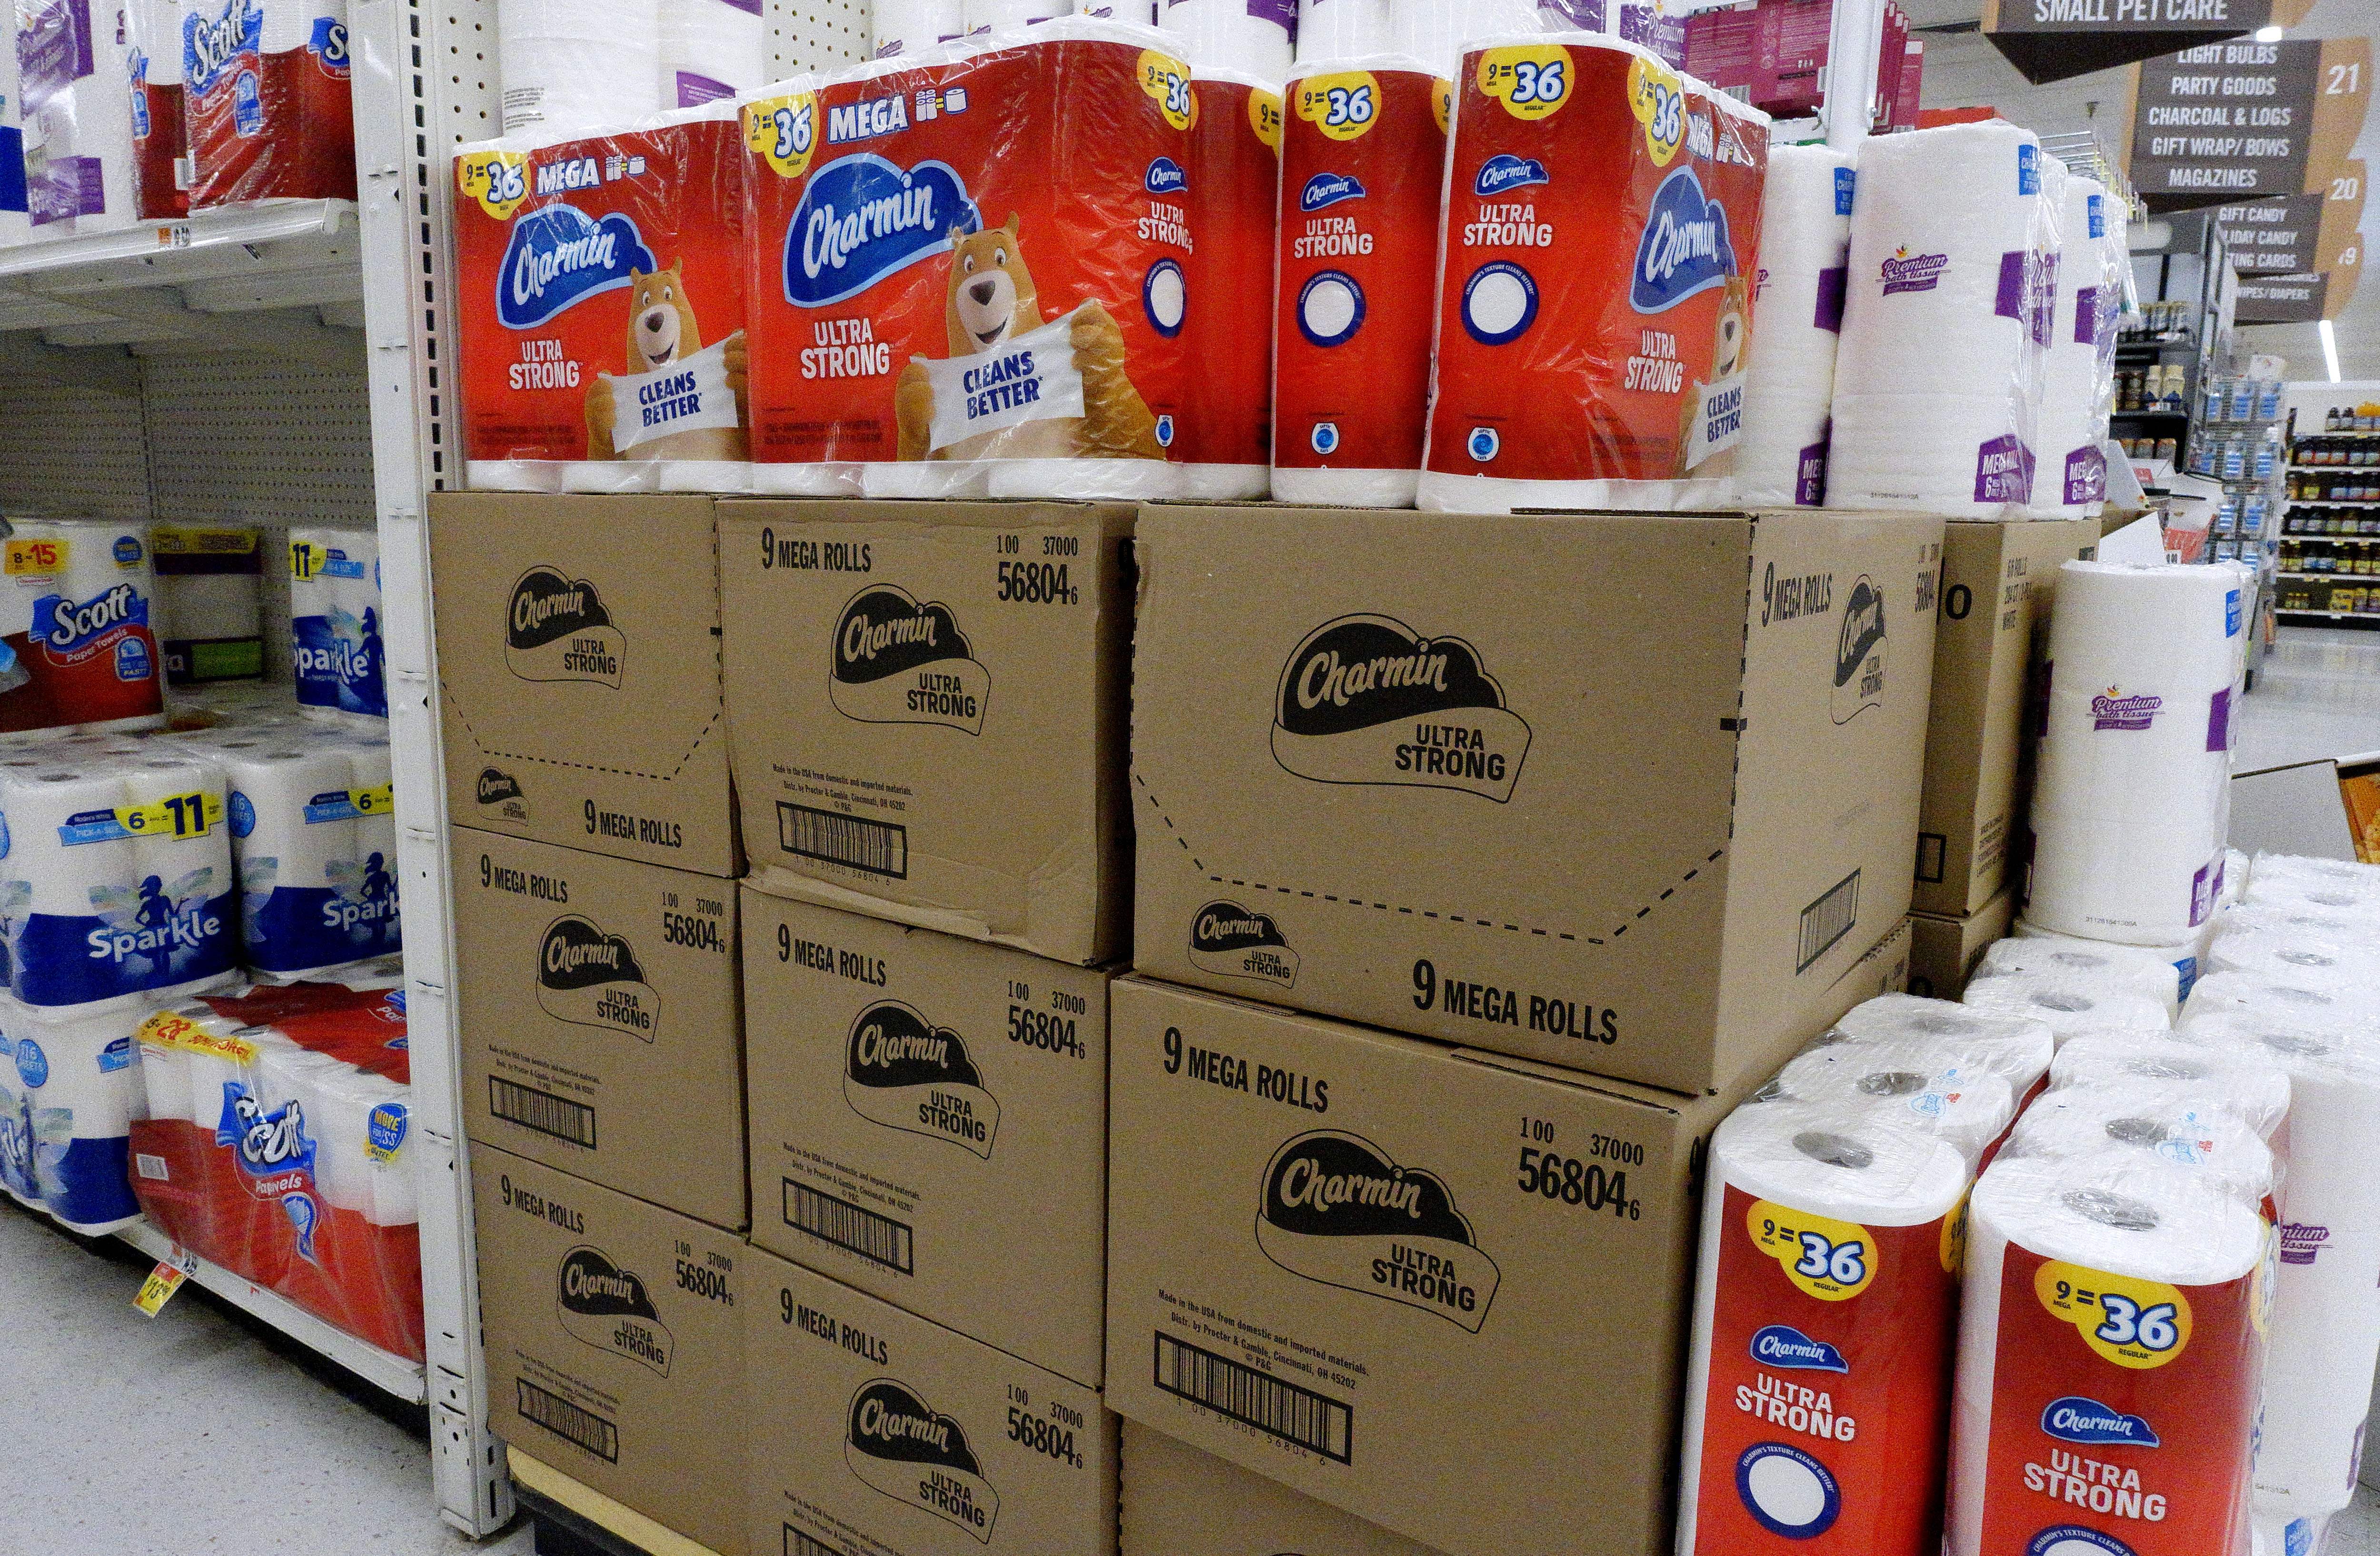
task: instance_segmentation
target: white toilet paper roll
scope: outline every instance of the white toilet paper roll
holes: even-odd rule
[[[2216,919],[2213,917],[2182,941],[2167,944],[2133,946],[2116,942],[2083,939],[2060,933],[2020,918],[2012,927],[2012,938],[2022,941],[2048,940],[2073,950],[2117,958],[2135,958],[2168,968],[2180,1000],[2186,1001],[2192,986],[2204,970],[2204,954],[2212,941]]]
[[[1295,0],[1163,0],[1158,25],[1179,42],[1194,70],[1218,69],[1245,73],[1278,90],[1292,69],[1298,18]]]
[[[1966,1157],[1946,1141],[1822,1106],[1781,1103],[1738,1109],[1713,1135],[1711,1185],[1705,1196],[1681,1465],[1678,1552],[1733,1553],[1840,1529],[1846,1550],[1915,1552],[1932,1526],[1944,1449],[1938,1428],[1949,1382],[1957,1283],[1941,1253],[1970,1174]]]
[[[2240,933],[2283,936],[2330,944],[2357,942],[2371,933],[2380,919],[2361,914],[2356,908],[2317,908],[2243,903],[2225,909],[2213,922],[2218,935]]]
[[[2243,1011],[2263,1019],[2284,1022],[2316,1030],[2349,1033],[2380,1030],[2380,997],[2362,990],[2321,986],[2306,979],[2241,972],[2223,972],[2202,979],[2192,991],[2192,1012]]]
[[[2151,949],[2043,934],[2000,940],[1986,949],[1973,977],[1989,977],[2018,973],[2037,973],[2060,977],[2080,983],[2146,994],[2164,1004],[2169,1016],[2178,1013],[2183,990],[2181,969]]]
[[[573,134],[647,118],[662,110],[661,76],[655,66],[662,46],[658,0],[625,0],[621,5],[596,0],[500,0],[496,12],[504,133]]]
[[[2104,505],[2107,464],[2100,447],[2107,435],[2107,419],[2097,397],[2101,331],[2115,328],[2115,298],[2103,298],[2103,263],[2114,199],[2096,179],[2074,175],[2064,182],[2052,323],[2041,364],[2040,442],[2030,506],[2038,515],[2070,517],[2095,515]]]
[[[2002,1154],[2094,1163],[2114,1158],[2134,1160],[2196,1175],[2252,1207],[2261,1207],[2275,1191],[2278,1179],[2274,1153],[2262,1135],[2224,1105],[2216,1092],[2193,1089],[2180,1082],[2143,1085],[2070,1085],[2055,1087],[2029,1106],[2010,1135]]]
[[[2380,992],[2380,940],[2360,935],[2342,940],[2289,930],[2263,929],[2243,925],[2238,928],[2222,927],[2214,938],[2207,959],[2209,972],[2240,972],[2325,988]]]
[[[2251,868],[2251,879],[2254,883],[2337,892],[2367,903],[2380,906],[2380,868],[2343,859],[2267,854],[2257,855]]]
[[[2044,928],[2088,938],[2155,945],[2189,939],[2214,914],[2228,827],[2234,656],[2244,623],[2240,580],[2227,568],[2072,562],[2063,565],[2050,637],[2050,691],[2031,820],[2036,841],[2027,918]]]
[[[1395,53],[1422,60],[1434,73],[1450,79],[1460,79],[1463,55],[1467,46],[1483,38],[1541,31],[1536,0],[1388,0],[1389,48]],[[1326,9],[1342,0],[1320,0]]]
[[[965,35],[963,0],[877,0],[872,9],[872,31],[875,57],[912,56]]]
[[[1896,1126],[1915,1129],[1954,1144],[1973,1164],[2007,1130],[2016,1115],[2016,1094],[2009,1080],[1975,1058],[1961,1055],[1930,1039],[1900,1038],[1840,1042],[1817,1046],[1795,1057],[1755,1097],[1763,1102],[1780,1101],[1823,1106],[1853,1117],[1870,1116]]]
[[[761,85],[766,74],[765,26],[759,0],[660,0],[659,18],[662,107],[665,110],[690,107],[750,92]]]
[[[1300,64],[1387,52],[1391,35],[1389,0],[1299,0],[1295,39],[1297,60]]]
[[[1850,154],[1815,145],[1771,147],[1764,193],[1754,302],[1757,325],[1752,336],[1743,387],[1744,432],[1734,452],[1737,493],[1746,506],[1820,505],[1825,500],[1826,467],[1837,354],[1848,279],[1847,259],[1854,176]]]
[[[2227,849],[2222,900],[2226,906],[2235,906],[2244,900],[2252,869],[2250,857],[2240,849]]]
[[[968,35],[1032,25],[1075,13],[1075,0],[962,0]]]
[[[2170,1032],[2109,1032],[2086,1035],[2062,1046],[2051,1070],[2052,1094],[2063,1088],[2208,1100],[2227,1111],[2264,1138],[2270,1138],[2289,1113],[2290,1090],[2287,1075],[2266,1058],[2246,1050],[2216,1051]]]
[[[2170,1026],[2164,1002],[2143,993],[2050,973],[2010,973],[1970,981],[1961,1002],[1973,1008],[2027,1016],[2048,1025],[2060,1046],[2083,1034],[2097,1031],[2157,1031]]]
[[[1888,993],[1865,1001],[1844,1015],[1814,1048],[1838,1041],[1924,1041],[1961,1061],[1987,1068],[2006,1078],[2020,1103],[2045,1078],[2057,1047],[2050,1024],[2030,1014],[2009,1014],[1900,993]]]
[[[2076,1161],[2000,1157],[1973,1192],[1958,1348],[1946,1550],[1956,1556],[2038,1549],[2063,1556],[2122,1550],[2231,1551],[2243,1526],[2260,1358],[2253,1276],[2265,1246],[2265,1223],[2252,1209],[2194,1178],[2148,1167],[2107,1165],[2086,1173]],[[2154,1438],[2160,1447],[2145,1464],[2139,1449]]]

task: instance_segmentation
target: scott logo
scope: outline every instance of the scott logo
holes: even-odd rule
[[[1145,177],[1145,189],[1151,194],[1170,194],[1184,192],[1189,186],[1185,170],[1171,157],[1158,156],[1148,164]]]
[[[912,1388],[889,1377],[869,1381],[854,1394],[848,1412],[844,1461],[854,1474],[878,1492],[952,1523],[982,1543],[990,1543],[999,1510],[999,1497],[987,1479],[960,1421],[936,1411]]]
[[[1366,191],[1361,182],[1352,176],[1321,171],[1310,176],[1301,189],[1298,207],[1302,213],[1310,213],[1345,201],[1366,198]]]
[[[930,160],[905,170],[880,156],[864,152],[833,161],[811,175],[788,222],[783,261],[784,296],[796,307],[822,307],[853,297],[899,271],[950,248],[953,236],[978,232],[981,221],[958,172],[944,163]]]
[[[262,8],[255,0],[232,0],[218,13],[211,16],[193,12],[182,18],[184,73],[187,90],[197,95],[210,91],[236,61],[248,56],[251,61],[261,51]]]
[[[1658,188],[1640,243],[1631,278],[1630,303],[1640,315],[1663,312],[1704,291],[1725,285],[1736,270],[1726,210],[1718,201],[1708,200],[1690,164],[1672,171]]]
[[[1883,595],[1868,577],[1861,576],[1846,595],[1839,634],[1830,705],[1834,723],[1844,724],[1864,709],[1880,705],[1885,681],[1886,623]]]
[[[1880,262],[1880,277],[1883,295],[1928,291],[1936,288],[1948,263],[1947,253],[1911,255],[1904,245]]]
[[[838,618],[832,649],[831,699],[839,711],[858,722],[938,724],[980,735],[989,697],[989,671],[972,658],[970,645],[949,607],[938,602],[921,602],[897,585],[870,585],[850,599]]]
[[[242,1171],[251,1177],[269,1178],[284,1173],[312,1173],[317,1144],[308,1134],[301,1104],[295,1099],[272,1111],[240,1081],[224,1082],[224,1102],[215,1135],[216,1144],[234,1147]]]
[[[1218,900],[1200,907],[1194,917],[1188,954],[1195,966],[1221,975],[1262,979],[1283,989],[1293,987],[1300,958],[1289,947],[1273,918],[1233,903]]]
[[[1839,1349],[1832,1344],[1808,1337],[1790,1325],[1768,1325],[1755,1332],[1750,1343],[1750,1353],[1754,1359],[1770,1367],[1790,1369],[1815,1369],[1848,1374],[1850,1368]]]
[[[1500,152],[1487,159],[1481,165],[1475,178],[1474,193],[1483,198],[1503,193],[1514,188],[1549,183],[1549,176],[1543,164],[1537,160]]]
[[[625,640],[611,618],[595,586],[587,579],[573,579],[550,565],[529,567],[516,582],[511,592],[505,624],[506,665],[516,677],[531,681],[593,681],[618,689]]]
[[[1274,1263],[1308,1280],[1384,1298],[1435,1314],[1475,1334],[1486,1319],[1500,1274],[1494,1261],[1476,1246],[1472,1229],[1443,1183],[1427,1171],[1401,1166],[1372,1143],[1349,1134],[1323,1130],[1293,1137],[1278,1149],[1266,1170],[1256,1231],[1260,1248]]]
[[[1292,651],[1278,686],[1271,745],[1277,762],[1292,773],[1321,782],[1450,788],[1504,801],[1510,798],[1530,740],[1530,726],[1507,709],[1501,687],[1485,672],[1476,650],[1458,637],[1425,638],[1394,618],[1366,614],[1339,617],[1318,627]]]
[[[2153,1448],[2159,1446],[2160,1439],[2143,1417],[2119,1411],[2084,1397],[2066,1396],[2054,1400],[2043,1409],[2040,1426],[2044,1433],[2061,1441],[2082,1444],[2119,1444]]]
[[[2162,709],[2162,698],[2150,694],[2123,695],[2116,687],[2109,687],[2105,693],[2093,696],[2091,706],[2095,731],[2145,731],[2151,728],[2155,718]]]
[[[62,652],[79,649],[118,626],[146,626],[149,622],[149,602],[132,584],[121,582],[79,603],[59,595],[42,595],[34,602],[30,635],[52,650]]]
[[[664,1377],[670,1372],[674,1339],[662,1323],[644,1281],[636,1272],[621,1268],[605,1252],[591,1246],[579,1246],[566,1254],[557,1270],[556,1300],[562,1324],[574,1337],[593,1347],[625,1356]]]
[[[504,326],[516,330],[537,326],[589,298],[630,285],[632,271],[650,274],[660,268],[631,218],[615,213],[596,220],[568,203],[556,203],[522,215],[515,224],[497,276],[497,315]]]
[[[919,1010],[895,1000],[868,1005],[856,1019],[847,1039],[844,1094],[854,1111],[875,1124],[953,1143],[987,1161],[991,1156],[998,1127],[1000,1108],[970,1057],[964,1039],[953,1028],[934,1026]]]
[[[605,931],[583,916],[567,915],[553,921],[541,938],[536,974],[539,1005],[549,1015],[566,1022],[626,1033],[650,1043],[654,1040],[659,1025],[659,999],[626,940]]]

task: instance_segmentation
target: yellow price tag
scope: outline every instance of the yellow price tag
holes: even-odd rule
[[[1632,112],[1642,127],[1647,147],[1657,166],[1667,166],[1685,140],[1687,117],[1682,78],[1658,62],[1639,55],[1632,60],[1627,87]]]
[[[114,811],[119,827],[134,836],[178,839],[201,837],[223,821],[224,801],[200,790],[169,796],[148,805],[119,807]]]
[[[456,159],[457,189],[464,197],[476,201],[489,216],[500,221],[508,219],[528,196],[527,153],[491,149],[459,154]]]
[[[5,572],[8,577],[54,575],[67,565],[70,543],[65,540],[11,537],[6,541]]]
[[[294,581],[311,581],[328,561],[327,549],[314,542],[293,540],[289,545],[290,577]]]
[[[1279,153],[1283,125],[1281,98],[1269,91],[1251,90],[1247,103],[1247,112],[1251,128],[1260,141]]]
[[[1453,112],[1453,83],[1444,79],[1436,79],[1433,85],[1432,101],[1435,119],[1442,134],[1451,134]]]
[[[819,140],[819,109],[815,93],[803,91],[752,102],[743,108],[744,133],[747,149],[762,157],[779,176],[791,179],[806,175]]]
[[[1350,141],[1367,132],[1378,119],[1382,106],[1378,79],[1368,70],[1326,74],[1305,78],[1295,83],[1294,110],[1301,118],[1317,125],[1328,138]]]
[[[2051,1315],[2073,1324],[2094,1352],[2120,1367],[2143,1370],[2160,1367],[2180,1355],[2189,1343],[2192,1322],[2189,1302],[2176,1286],[2112,1273],[2055,1259],[2045,1263],[2035,1273],[2036,1297]]]
[[[176,1246],[172,1261],[159,1261],[146,1278],[134,1299],[133,1307],[145,1316],[153,1318],[178,1290],[196,1267],[196,1257]]]
[[[1792,1283],[1806,1294],[1824,1301],[1844,1301],[1859,1295],[1873,1281],[1879,1261],[1871,1234],[1862,1225],[1809,1213],[1761,1199],[1747,1210],[1747,1231],[1761,1252],[1777,1259]]]
[[[1571,51],[1557,43],[1497,47],[1481,52],[1475,80],[1480,92],[1501,103],[1511,115],[1528,122],[1551,116],[1572,98],[1575,84],[1575,72]]]
[[[349,801],[359,816],[377,816],[390,813],[394,808],[393,784],[369,787],[353,788],[347,791]]]
[[[1138,57],[1137,70],[1143,91],[1158,103],[1166,121],[1176,129],[1185,130],[1191,127],[1195,112],[1189,68],[1183,61],[1157,50],[1143,50]]]
[[[206,527],[158,526],[152,529],[152,546],[157,554],[248,555],[258,550],[258,534],[253,530]]]

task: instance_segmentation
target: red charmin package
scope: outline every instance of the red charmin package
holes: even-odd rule
[[[1263,497],[1268,488],[1270,440],[1272,301],[1270,282],[1283,109],[1279,94],[1246,78],[1202,68],[1196,71],[1187,201],[1197,242],[1188,260],[1189,307],[1183,333],[1185,359],[1196,365],[1184,384],[1185,407],[1172,454],[1184,464],[1184,496],[1208,500]]]
[[[747,449],[744,168],[734,106],[722,103],[672,114],[631,131],[549,141],[517,138],[466,148],[457,154],[455,203],[467,454],[473,486],[582,490],[742,490]]]
[[[349,55],[345,0],[183,0],[178,29],[185,118],[191,168],[188,204],[193,211],[270,198],[354,199],[356,195]]]
[[[417,1361],[425,1356],[420,1262],[403,994],[395,989],[301,983],[211,998],[150,1017],[139,1029],[151,1117],[131,1124],[132,1183],[144,1213],[165,1234],[187,1248],[384,1351]]]
[[[1728,500],[1724,455],[1741,434],[1741,373],[1753,323],[1749,280],[1755,274],[1767,155],[1766,119],[1631,46],[1585,34],[1561,34],[1466,55],[1451,154],[1437,336],[1436,388],[1421,504],[1463,511],[1506,511],[1517,506],[1709,507]]]
[[[755,491],[797,494],[1085,496],[1172,495],[1171,453],[1183,408],[1189,220],[1184,189],[1193,107],[1188,67],[1113,24],[1059,20],[976,51],[881,62],[850,76],[764,97],[744,107],[750,190]]]

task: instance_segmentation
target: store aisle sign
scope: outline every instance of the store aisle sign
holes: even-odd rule
[[[2313,0],[1985,0],[1981,29],[1998,49],[2033,82],[2045,83],[2161,55],[2195,45],[2244,35],[2269,25],[2294,26],[2305,17]]]
[[[2346,162],[2362,128],[2372,89],[2372,40],[2360,38],[2267,43],[2246,39],[2200,45],[2138,66],[2131,100],[2128,173],[2151,211],[2166,212],[2324,192]]]
[[[2338,318],[2357,289],[2363,246],[2360,230],[2367,170],[2362,159],[2348,159],[2320,192],[2222,209],[2213,213],[2241,277],[2235,317],[2241,323],[2299,322]]]

